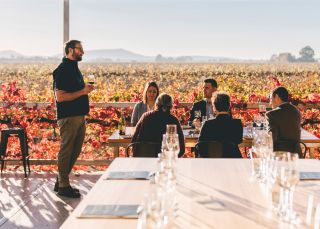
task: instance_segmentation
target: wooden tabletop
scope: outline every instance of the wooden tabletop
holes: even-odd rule
[[[112,146],[116,144],[123,144],[123,145],[131,143],[131,137],[124,137],[120,135],[119,134],[118,130],[116,130],[108,139],[108,143]],[[301,140],[305,143],[320,143],[320,139],[318,138],[314,135],[301,128]],[[196,135],[189,135],[189,130],[183,130],[185,138],[186,147],[193,147],[197,142],[199,135],[195,134]],[[252,142],[252,139],[245,136],[243,138],[243,143],[240,145],[245,146],[250,146]]]
[[[179,208],[178,212],[178,216],[175,222],[175,228],[222,228],[226,229],[231,228],[252,228],[256,229],[265,228],[290,228],[290,226],[282,222],[273,214],[268,206],[264,185],[258,183],[252,180],[250,175],[251,171],[250,160],[246,159],[191,159],[183,158],[178,160],[178,165],[177,186],[178,192],[177,196]],[[78,228],[92,228],[96,229],[101,228],[137,228],[138,219],[79,219],[77,217],[88,204],[142,204],[145,195],[152,186],[149,181],[141,180],[122,181],[110,180],[105,180],[106,176],[109,171],[139,171],[143,170],[152,171],[156,169],[156,159],[152,158],[117,158],[84,199],[65,222],[62,227],[63,229]],[[302,220],[304,220],[306,210],[308,195],[311,194],[319,198],[320,179],[313,181],[300,181],[297,186],[295,193],[294,210],[298,212]],[[299,159],[299,165],[300,171],[320,172],[320,161],[316,160]],[[303,223],[299,228],[307,228]]]

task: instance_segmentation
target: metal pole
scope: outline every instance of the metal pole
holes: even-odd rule
[[[69,0],[64,0],[64,6],[63,11],[64,9],[63,18],[63,43],[64,43],[69,40]],[[63,52],[64,54],[64,50],[63,48]]]

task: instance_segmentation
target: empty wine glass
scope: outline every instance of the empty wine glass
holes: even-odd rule
[[[294,223],[296,223],[298,219],[298,216],[296,212],[294,212],[293,207],[293,198],[294,190],[296,185],[299,181],[299,172],[297,163],[298,159],[298,154],[295,153],[285,152],[281,155],[282,160],[281,161],[281,162],[278,181],[279,185],[283,188],[284,192],[284,207],[282,211],[280,211],[280,215],[283,220],[287,222]]]
[[[169,151],[174,152],[174,155],[176,158],[180,150],[179,141],[179,139],[178,134],[169,134],[171,135],[166,135],[166,139],[167,145]]]
[[[256,125],[256,126],[260,128],[262,125],[262,119],[260,114],[256,114],[255,116],[254,114],[254,121]]]

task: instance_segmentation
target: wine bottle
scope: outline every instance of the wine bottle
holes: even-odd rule
[[[120,135],[124,135],[125,133],[126,123],[125,118],[122,112],[120,117],[118,126],[119,132]]]

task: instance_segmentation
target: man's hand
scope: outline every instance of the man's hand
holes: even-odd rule
[[[71,101],[76,99],[81,96],[86,95],[87,95],[93,91],[94,90],[94,86],[92,85],[84,85],[86,86],[82,89],[78,91],[70,93],[62,90],[56,90],[55,92],[56,96],[56,100],[59,102]]]
[[[85,85],[85,87],[81,90],[83,91],[83,95],[87,95],[93,91],[94,90],[94,86],[89,84]]]

